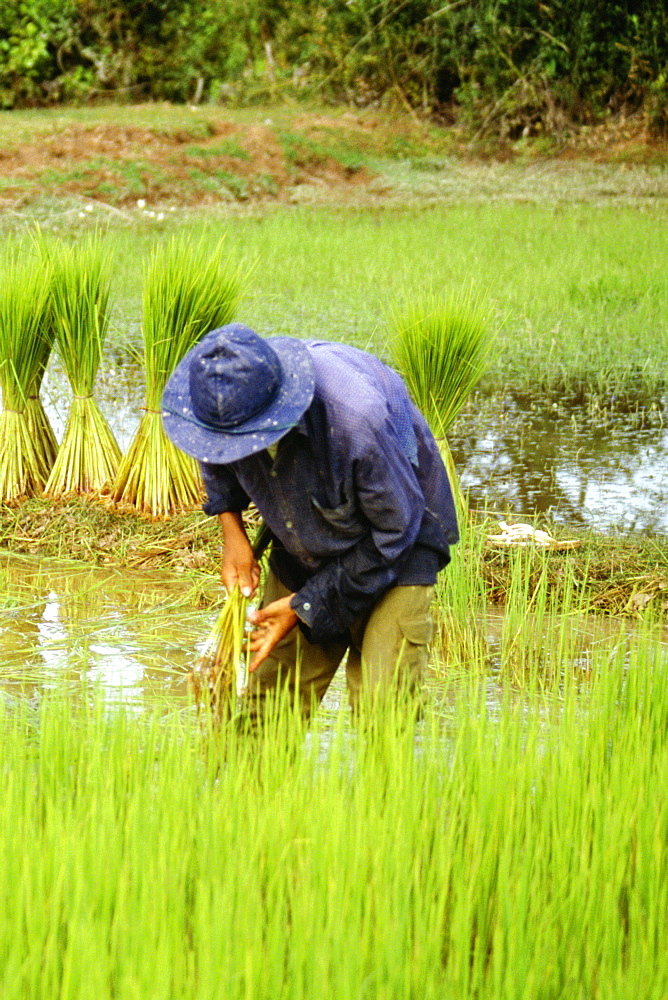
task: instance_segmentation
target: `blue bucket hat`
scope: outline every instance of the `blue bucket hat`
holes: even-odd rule
[[[288,337],[275,337],[264,339],[243,324],[233,323],[206,334],[183,358],[168,381],[162,397],[162,420],[167,436],[183,451],[204,462],[218,464],[233,462],[265,449],[276,442],[296,424],[312,401],[315,383],[313,362],[304,342]]]

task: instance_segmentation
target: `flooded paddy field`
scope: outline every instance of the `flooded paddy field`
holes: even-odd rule
[[[173,999],[285,1000],[420,997],[662,1000],[668,993],[664,940],[668,929],[668,663],[664,622],[668,604],[663,483],[668,457],[663,421],[668,302],[665,168],[601,169],[470,167],[437,156],[417,169],[395,166],[391,205],[360,198],[354,206],[203,213],[128,205],[115,211],[78,202],[43,213],[45,228],[76,236],[105,218],[116,261],[114,330],[95,394],[125,450],[144,406],[139,363],[141,266],[146,250],[172,230],[189,230],[215,242],[222,232],[254,269],[240,317],[261,332],[342,339],[388,357],[386,307],[415,288],[471,285],[492,300],[499,323],[499,350],[490,376],[462,414],[451,437],[457,465],[476,511],[437,594],[437,631],[422,722],[401,711],[353,728],[341,669],[308,735],[286,704],[254,739],[230,726],[214,732],[192,704],[185,678],[216,613],[219,540],[203,515],[163,523],[148,543],[136,522],[103,508],[63,505],[51,526],[40,499],[3,512],[3,555],[0,561],[0,753],[2,759],[0,989],[3,1000]],[[484,536],[500,518],[546,520],[584,544],[573,553],[489,553]],[[56,435],[62,434],[70,393],[53,363],[43,390]],[[40,557],[69,551],[79,563]],[[141,535],[136,548],[121,533]]]
[[[526,518],[541,514],[564,526],[606,532],[664,535],[668,530],[668,416],[664,424],[666,398],[662,391],[636,393],[631,399],[591,394],[589,399],[530,386],[503,391],[491,385],[476,392],[456,422],[449,439],[463,488],[468,491],[472,507],[507,517]],[[100,375],[96,395],[122,449],[126,450],[139,424],[143,403],[143,374],[140,366],[127,357],[106,366]],[[62,372],[54,365],[46,378],[42,394],[56,435],[62,435],[68,407],[68,385]]]
[[[10,1000],[134,996],[156,1000],[230,997],[354,999],[373,982],[372,996],[475,997],[661,997],[668,984],[665,949],[668,878],[663,847],[668,833],[668,673],[664,640],[650,629],[631,637],[579,621],[575,644],[589,651],[587,675],[575,661],[551,691],[534,681],[522,690],[502,678],[503,621],[481,621],[493,662],[490,674],[435,672],[422,722],[402,710],[376,715],[372,723],[351,727],[340,680],[307,735],[286,703],[255,738],[228,726],[215,733],[186,701],[181,679],[203,616],[163,583],[99,573],[3,561],[6,599],[0,642],[4,643],[0,727],[4,790],[0,805],[0,847],[4,856],[1,990]],[[544,642],[555,642],[554,621],[545,622]]]
[[[83,686],[98,689],[105,698],[141,707],[168,694],[186,703],[186,672],[193,664],[210,616],[188,600],[188,587],[176,578],[136,571],[89,568],[80,564],[8,556],[0,559],[0,590],[3,604],[0,619],[0,684],[7,695],[32,699],[41,697],[46,690],[69,688],[75,698]]]
[[[123,449],[127,447],[141,415],[143,375],[137,360],[141,345],[141,266],[149,247],[172,233],[190,232],[214,245],[223,232],[230,251],[248,264],[248,289],[238,317],[264,334],[341,339],[388,358],[388,310],[421,287],[437,290],[469,286],[491,301],[499,330],[494,361],[488,377],[453,429],[452,444],[460,474],[475,506],[522,517],[546,513],[565,525],[604,531],[663,533],[666,529],[662,487],[667,458],[663,419],[668,328],[668,279],[662,263],[668,252],[665,168],[608,168],[606,197],[587,188],[590,167],[495,165],[485,169],[484,195],[448,201],[349,207],[279,207],[226,217],[177,211],[160,223],[139,213],[106,222],[106,240],[114,256],[114,311],[109,347],[96,392]],[[57,435],[64,425],[69,391],[54,365],[44,386],[45,401]],[[624,197],[637,181],[645,195],[635,204]],[[531,198],[520,197],[516,184],[522,177],[531,182]],[[445,163],[443,175],[460,175],[464,167]],[[96,222],[87,216],[81,223],[83,232]]]
[[[637,395],[632,401],[594,395],[588,401],[530,387],[517,390],[477,392],[457,421],[449,439],[463,488],[469,492],[471,505],[480,510],[497,511],[501,517],[545,515],[557,523],[609,533],[626,534],[666,535],[668,528],[668,424],[664,420],[666,399],[662,392]]]
[[[146,712],[166,700],[178,708],[192,707],[192,696],[187,683],[187,672],[194,666],[221,600],[215,578],[204,584],[164,572],[87,567],[80,563],[5,554],[0,556],[0,689],[12,699],[21,698],[38,703],[48,692],[69,690],[75,698],[82,689],[96,691],[104,700]],[[466,671],[488,677],[488,707],[499,709],[504,681],[510,676],[523,688],[526,682],[513,667],[521,646],[537,661],[547,659],[553,646],[559,646],[559,678],[544,676],[546,689],[561,684],[562,671],[587,678],[601,650],[629,649],[638,633],[638,624],[584,613],[568,618],[547,611],[545,605],[518,617],[519,605],[517,593],[505,613],[497,607],[476,604],[474,620],[467,623],[479,646],[467,662],[453,645],[452,636],[442,635],[435,640],[427,688],[434,712],[447,711],[450,681]],[[323,707],[326,715],[345,709],[347,703],[342,667]],[[447,583],[438,596],[440,608],[450,604]],[[659,629],[655,635],[658,650],[668,639]],[[204,591],[210,606],[201,606]]]

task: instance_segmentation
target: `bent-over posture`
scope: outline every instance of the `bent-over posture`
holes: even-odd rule
[[[237,584],[248,597],[255,593],[261,575],[242,523],[242,511],[254,502],[270,531],[272,546],[262,608],[250,616],[254,626],[249,693],[256,707],[281,682],[299,690],[305,716],[321,700],[346,651],[347,684],[352,705],[398,684],[415,690],[422,678],[432,632],[430,606],[437,574],[450,560],[449,547],[459,539],[452,493],[437,444],[399,376],[373,356],[344,344],[284,337],[262,338],[242,324],[231,324],[207,334],[185,357],[168,382],[163,398],[163,421],[167,433],[180,448],[199,460],[208,496],[204,511],[220,517],[224,539],[222,581],[229,592]]]

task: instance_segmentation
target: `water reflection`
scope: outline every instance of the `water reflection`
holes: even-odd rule
[[[48,687],[91,683],[102,689],[107,700],[135,704],[170,694],[186,698],[186,675],[210,622],[211,614],[183,603],[184,584],[148,574],[59,566],[21,557],[4,557],[0,561],[0,590],[3,599],[0,614],[0,689],[10,694],[32,698]]]
[[[548,513],[561,523],[607,531],[662,533],[668,531],[668,420],[664,423],[665,398],[615,398],[587,397],[585,392],[567,397],[509,390],[504,393],[481,391],[474,396],[454,426],[449,439],[464,489],[469,489],[474,506],[498,510],[503,516]],[[138,361],[123,352],[106,356],[96,387],[97,399],[123,451],[128,448],[142,415],[144,402],[144,373]],[[42,391],[46,410],[59,440],[62,435],[69,408],[70,389],[55,357],[49,367]]]
[[[105,417],[109,423],[121,449],[125,451],[130,444],[143,412],[145,384],[143,368],[137,360],[124,353],[108,355],[100,367],[95,388],[95,396]],[[41,394],[42,400],[58,440],[62,439],[70,407],[71,389],[56,355],[51,360],[42,385]]]
[[[463,487],[469,490],[473,506],[493,508],[503,514],[524,515],[549,512],[555,520],[574,526],[587,526],[604,531],[665,533],[668,529],[668,426],[664,426],[662,398],[636,404],[635,408],[609,406],[507,393],[503,395],[477,395],[456,423],[450,441]]]
[[[137,711],[168,699],[183,705],[190,703],[186,677],[210,628],[215,611],[203,611],[189,600],[185,581],[145,572],[116,572],[107,568],[89,569],[72,564],[45,563],[31,557],[5,556],[0,558],[0,695],[36,699],[47,689],[70,687],[74,695],[92,683],[110,704],[122,703]],[[501,675],[512,678],[516,668],[520,676],[524,669],[516,653],[530,647],[547,675],[554,666],[559,676],[568,663],[576,674],[587,675],[593,661],[612,643],[628,641],[627,627],[612,620],[586,616],[560,620],[522,618],[520,644],[517,621],[492,608],[476,625],[484,645],[487,670],[487,709],[496,713],[501,706]],[[454,691],[451,681],[475,675],[472,664],[436,644],[429,682],[432,701],[440,714],[447,716]],[[323,725],[333,725],[341,710],[348,715],[344,668],[339,670],[322,707]]]

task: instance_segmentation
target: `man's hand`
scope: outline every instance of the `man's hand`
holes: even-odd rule
[[[220,514],[220,520],[223,531],[224,546],[221,570],[222,583],[230,594],[237,584],[245,597],[252,597],[255,593],[260,580],[260,568],[253,554],[252,549],[247,537],[240,514],[228,512]]]
[[[268,605],[264,608],[248,614],[248,619],[256,628],[249,641],[250,650],[255,653],[249,668],[252,673],[268,656],[280,640],[294,628],[298,620],[297,616],[290,605],[291,594]]]

